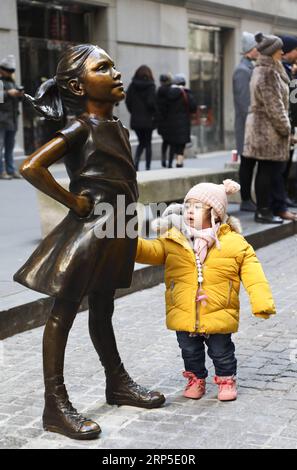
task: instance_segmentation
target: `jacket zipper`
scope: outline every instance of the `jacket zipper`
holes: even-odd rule
[[[199,324],[199,303],[196,299],[198,295],[198,291],[199,287],[198,287],[195,298],[196,317],[195,328],[195,332],[198,332]]]
[[[227,302],[227,307],[229,306],[231,298],[231,292],[233,283],[231,279],[229,282],[229,288]]]

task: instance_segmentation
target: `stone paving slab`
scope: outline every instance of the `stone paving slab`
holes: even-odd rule
[[[157,449],[244,448],[274,448],[297,449],[297,301],[296,297],[297,275],[296,269],[297,249],[297,237],[295,236],[258,250],[258,254],[272,287],[277,306],[277,315],[268,320],[257,319],[251,315],[248,298],[243,290],[241,297],[241,325],[239,333],[234,335],[238,362],[239,395],[236,402],[221,403],[216,400],[216,386],[211,382],[214,372],[211,362],[207,359],[209,370],[206,396],[199,401],[187,400],[181,396],[185,382],[182,376],[183,364],[174,332],[167,330],[164,325],[164,284],[134,293],[116,300],[114,321],[118,344],[124,362],[132,377],[143,385],[152,387],[165,393],[167,398],[165,406],[157,410],[144,410],[127,406],[113,407],[106,404],[104,397],[104,374],[88,335],[87,312],[79,314],[70,333],[66,356],[65,377],[71,400],[80,411],[98,421],[103,430],[101,437],[94,441],[78,442],[56,434],[44,432],[41,423],[41,416],[43,408],[43,387],[41,346],[43,329],[39,328],[17,335],[0,342],[0,449],[8,448],[41,449],[45,448],[130,449],[146,448]]]

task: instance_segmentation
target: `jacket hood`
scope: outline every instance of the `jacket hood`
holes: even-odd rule
[[[181,91],[181,87],[176,85],[171,85],[169,89],[168,90],[168,99],[174,101],[180,98],[182,93]],[[187,89],[185,88],[184,88],[185,90]]]
[[[154,219],[151,224],[151,227],[154,232],[159,232],[160,235],[164,235],[167,231],[174,227],[184,234],[186,237],[187,230],[187,226],[184,221],[183,214],[184,205],[175,203],[168,206],[168,207],[164,212],[161,217]],[[241,224],[239,219],[233,216],[228,216],[225,223],[229,226],[231,230],[241,234],[242,230]]]
[[[143,90],[144,89],[146,89],[150,87],[155,86],[155,85],[154,81],[150,80],[143,80],[135,78],[133,78],[132,82],[135,87],[135,88]]]

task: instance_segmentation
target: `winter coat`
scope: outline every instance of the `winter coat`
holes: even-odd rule
[[[250,85],[251,95],[251,104],[249,113],[246,122],[245,133],[244,156],[262,160],[285,161],[289,159],[289,138],[291,130],[290,122],[288,114],[289,102],[289,80],[281,62],[276,62],[269,56],[260,56],[257,62],[253,72]]]
[[[243,57],[241,61],[234,71],[233,78],[233,94],[235,114],[235,131],[236,147],[239,155],[243,155],[244,137],[245,125],[249,107],[250,105],[250,82],[252,74],[254,67],[253,63],[250,59]]]
[[[131,129],[152,129],[155,127],[154,118],[156,111],[156,88],[153,81],[143,80],[134,78],[128,88],[126,98],[126,106],[131,115],[130,125]]]
[[[166,123],[167,101],[167,94],[171,86],[170,84],[162,85],[158,88],[157,93],[157,100],[156,123],[158,132],[162,137],[163,135],[163,130],[166,129]]]
[[[171,144],[185,144],[191,141],[190,135],[191,123],[191,118],[190,114],[195,112],[197,108],[197,103],[192,93],[189,89],[179,86],[173,85],[164,90],[162,113],[162,120],[158,122],[158,127],[161,128],[161,134],[164,140]],[[186,98],[184,95],[185,92]]]
[[[18,123],[19,107],[20,97],[12,97],[6,92],[11,89],[15,89],[16,87],[15,83],[13,79],[8,79],[0,76],[0,81],[2,81],[3,87],[3,96],[4,100],[3,104],[0,100],[0,128],[13,131],[17,131]]]
[[[257,316],[267,318],[276,311],[270,288],[261,266],[251,245],[237,232],[236,224],[229,217],[229,223],[221,225],[218,232],[218,238],[221,246],[219,251],[215,244],[210,249],[203,265],[203,275],[204,279],[202,287],[207,297],[206,306],[196,302],[198,272],[194,252],[187,238],[174,226],[165,230],[157,239],[147,240],[139,237],[136,259],[138,263],[157,265],[165,264],[165,279],[166,323],[168,328],[172,330],[210,334],[221,333],[233,333],[238,330],[239,322],[239,293],[241,280],[249,296],[253,314]]]

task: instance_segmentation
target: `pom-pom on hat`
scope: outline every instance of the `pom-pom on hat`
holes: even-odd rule
[[[283,42],[281,38],[277,36],[271,35],[265,35],[261,32],[259,32],[255,34],[255,39],[257,43],[257,50],[263,55],[272,56],[277,50],[281,50],[283,47]]]
[[[186,195],[184,201],[185,203],[188,199],[192,198],[213,208],[217,217],[223,222],[225,218],[228,204],[227,195],[235,193],[240,190],[240,185],[234,181],[230,179],[223,180],[223,184],[205,183],[200,183],[192,187]]]

